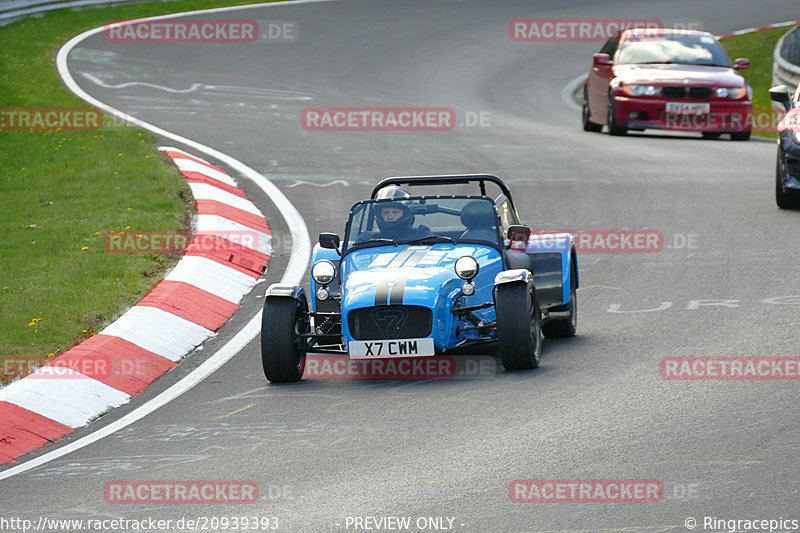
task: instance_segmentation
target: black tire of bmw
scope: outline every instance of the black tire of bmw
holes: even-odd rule
[[[272,382],[296,382],[302,378],[305,364],[305,352],[299,349],[298,334],[308,332],[310,328],[306,318],[308,307],[304,298],[275,297],[267,297],[265,303],[262,319],[261,336],[261,350],[263,370],[266,378]]]
[[[570,337],[576,335],[577,325],[577,293],[575,269],[571,266],[570,285],[570,302],[563,308],[571,313],[569,318],[549,321],[542,326],[542,331],[546,338],[557,338]]]
[[[507,370],[522,370],[536,368],[539,364],[541,352],[541,313],[534,291],[530,290],[528,284],[521,282],[500,284],[497,289],[496,311],[497,325],[498,349],[503,366]]]
[[[617,119],[615,109],[613,95],[609,92],[608,112],[607,110],[608,133],[611,135],[625,135],[627,132],[627,128],[619,126],[617,123]]]
[[[584,89],[584,100],[582,108],[582,122],[583,130],[590,132],[602,132],[602,125],[595,123],[590,120],[590,113],[588,105],[588,100],[587,95]]]

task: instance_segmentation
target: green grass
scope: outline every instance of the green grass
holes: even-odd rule
[[[0,131],[0,233],[3,237],[3,248],[0,254],[0,355],[57,355],[109,324],[155,285],[177,260],[176,256],[112,254],[103,251],[104,233],[122,230],[160,231],[188,229],[193,205],[191,193],[179,171],[157,149],[156,138],[133,127],[113,125],[107,116],[103,127],[95,131]],[[0,107],[85,107],[84,103],[65,90],[53,62],[58,48],[73,36],[111,20],[119,20],[249,2],[216,0],[196,0],[137,4],[77,11],[59,10],[41,18],[20,20],[0,29]]]
[[[773,51],[778,40],[793,27],[791,26],[776,28],[729,37],[719,40],[732,60],[739,57],[745,57],[750,59],[750,67],[745,70],[739,71],[745,78],[753,90],[754,112],[769,112],[772,108],[771,102],[768,91],[772,84]],[[774,138],[778,135],[773,131],[767,132],[754,130],[754,134]]]

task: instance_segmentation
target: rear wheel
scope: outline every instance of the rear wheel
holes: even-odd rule
[[[520,282],[502,284],[497,287],[496,308],[498,347],[502,364],[508,370],[519,370],[536,368],[540,362],[541,350],[541,312],[534,292],[528,283]]]
[[[266,297],[262,319],[261,336],[261,350],[263,370],[267,379],[272,382],[295,382],[301,380],[304,370],[306,353],[301,334],[309,332],[308,307],[305,298],[277,297]]]
[[[551,320],[542,326],[542,330],[545,336],[549,338],[560,337],[570,337],[576,335],[577,325],[577,284],[574,267],[570,270],[570,300],[564,307],[557,310],[564,310],[569,312],[568,318],[563,319]]]
[[[584,100],[582,108],[582,123],[584,131],[595,132],[600,132],[602,129],[602,125],[595,123],[590,120],[590,114],[587,95],[584,89]]]
[[[627,132],[627,128],[619,126],[618,124],[613,95],[609,92],[609,98],[607,116],[608,133],[611,135],[625,135]]]

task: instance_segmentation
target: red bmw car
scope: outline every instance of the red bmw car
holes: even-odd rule
[[[752,90],[737,71],[749,67],[749,59],[739,58],[733,64],[712,33],[693,30],[639,28],[620,31],[606,42],[599,53],[594,54],[593,65],[584,87],[584,100],[582,118],[584,130],[598,132],[606,125],[611,135],[623,135],[629,130],[659,129],[701,132],[704,138],[715,138],[730,133],[732,140],[748,140],[751,134],[752,110]]]

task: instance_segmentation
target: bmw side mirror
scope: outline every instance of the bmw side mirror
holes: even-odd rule
[[[340,237],[336,234],[332,233],[320,233],[319,236],[319,243],[322,248],[335,250],[339,252],[340,241]]]
[[[597,53],[593,55],[593,67],[609,67],[612,63],[608,54],[602,53]]]
[[[783,105],[784,109],[788,111],[791,107],[789,94],[788,89],[785,85],[778,85],[769,89],[770,99]]]
[[[733,69],[740,70],[748,69],[750,65],[750,62],[748,58],[737,58],[734,63]]]

